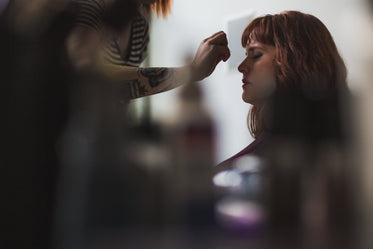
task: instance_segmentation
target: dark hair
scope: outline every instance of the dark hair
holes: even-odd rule
[[[305,14],[298,11],[286,11],[279,14],[262,16],[257,18],[250,22],[243,32],[241,41],[244,48],[249,41],[254,40],[275,47],[276,51],[275,57],[273,63],[276,80],[276,87],[281,90],[288,89],[302,90],[307,95],[312,98],[316,98],[328,91],[333,91],[339,89],[347,89],[347,85],[346,81],[347,71],[344,62],[339,54],[333,39],[330,33],[323,23],[317,18],[309,14]],[[264,129],[263,122],[263,107],[251,106],[249,117],[248,125],[250,132],[253,137],[257,137]]]
[[[115,30],[120,30],[134,18],[136,17],[137,11],[136,11],[141,5],[135,0],[117,0],[105,11],[103,19],[105,24],[111,28]],[[162,15],[165,18],[171,12],[171,8],[172,0],[158,0],[152,4],[144,4],[142,7],[146,13],[146,14],[150,15],[153,11],[156,13],[158,17]]]
[[[115,30],[120,30],[132,20],[132,19],[136,17],[136,10],[138,9],[139,5],[135,0],[117,0],[105,10],[103,18],[103,22],[109,27]]]

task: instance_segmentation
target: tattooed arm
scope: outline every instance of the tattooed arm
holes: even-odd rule
[[[114,83],[114,87],[118,89],[121,99],[131,99],[151,95],[169,90],[189,82],[202,80],[213,72],[216,66],[221,60],[225,61],[229,58],[230,54],[228,47],[228,42],[225,33],[221,31],[216,33],[202,41],[191,65],[175,68],[142,68],[125,66],[114,63],[106,58],[108,52],[111,48],[107,43],[112,41],[112,31],[103,27],[102,18],[105,6],[100,6],[101,1],[92,1],[92,4],[82,6],[84,10],[81,15],[77,17],[77,26],[72,32],[66,41],[68,53],[75,68],[79,70],[91,69],[100,71],[109,81]],[[103,0],[107,4],[114,0]],[[100,18],[89,18],[92,16],[97,16]]]
[[[226,61],[230,57],[230,53],[225,33],[221,31],[205,39],[200,45],[193,61],[190,65],[176,68],[142,68],[107,65],[106,75],[118,83],[120,89],[120,93],[123,98],[130,99],[151,95],[169,90],[189,82],[198,81],[203,79],[210,75],[214,70],[217,64],[221,61]]]
[[[139,68],[137,72],[138,76],[137,80],[133,80],[129,83],[125,80],[121,85],[121,89],[125,90],[130,96],[126,96],[131,99],[145,96],[152,95],[158,93],[164,92],[186,83],[189,79],[186,69],[182,68]]]
[[[192,81],[190,73],[190,67],[188,66],[176,68],[147,68],[125,67],[122,66],[113,72],[113,66],[110,71],[105,74],[113,81],[118,88],[121,99],[132,99],[152,95],[173,89],[174,88]]]

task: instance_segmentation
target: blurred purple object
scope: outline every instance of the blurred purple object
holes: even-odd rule
[[[9,1],[7,0],[0,0],[0,15],[4,9],[7,5]]]
[[[215,208],[217,220],[223,228],[230,230],[241,232],[247,232],[255,234],[255,233],[260,231],[264,223],[265,217],[262,208],[256,203],[252,201],[245,200],[233,198],[225,198],[218,202],[217,203]]]

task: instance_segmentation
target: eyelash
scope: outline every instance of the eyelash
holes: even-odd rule
[[[258,54],[256,54],[252,56],[252,59],[257,59],[261,57],[263,55],[260,53]]]

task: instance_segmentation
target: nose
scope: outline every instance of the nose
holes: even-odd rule
[[[247,62],[247,58],[245,58],[240,64],[238,67],[238,71],[241,73],[248,73],[248,72],[250,69],[250,67],[248,63]]]

